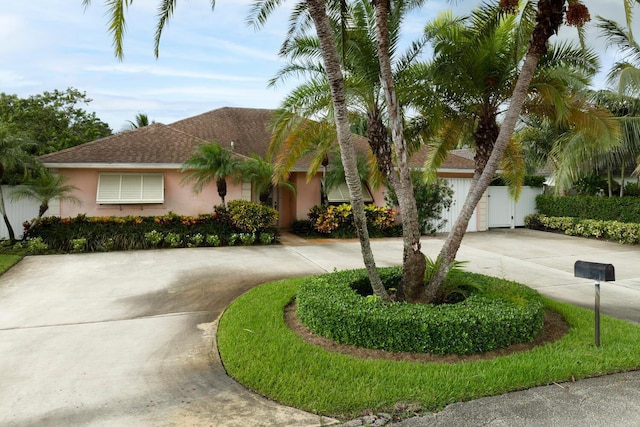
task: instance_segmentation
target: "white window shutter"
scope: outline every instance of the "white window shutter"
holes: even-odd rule
[[[121,175],[100,174],[98,182],[98,188],[97,195],[96,199],[97,203],[112,203],[116,202],[120,200],[120,183]]]
[[[156,173],[143,174],[139,173],[101,173],[99,177],[96,201],[100,204],[121,204],[164,203],[164,174]]]

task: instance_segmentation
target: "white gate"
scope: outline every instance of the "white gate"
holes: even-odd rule
[[[31,199],[25,199],[15,202],[11,200],[10,195],[16,187],[3,185],[2,190],[3,195],[8,218],[17,239],[22,238],[23,232],[23,223],[31,220],[38,216],[39,202]],[[59,203],[52,201],[49,205],[49,209],[44,216],[54,215],[59,216]],[[8,231],[3,219],[0,217],[0,239],[8,239],[9,235]]]
[[[509,228],[524,226],[524,218],[528,215],[536,212],[535,199],[537,195],[542,193],[542,188],[532,187],[523,187],[518,201],[513,200],[508,193],[508,188],[505,186],[490,186],[488,190],[488,195],[489,199],[488,206],[488,210],[489,228],[511,227]]]
[[[449,232],[456,220],[463,206],[465,200],[470,189],[471,179],[467,178],[447,178],[445,179],[453,190],[453,198],[451,208],[447,211],[443,212],[443,218],[447,220],[446,224],[437,232]],[[473,232],[477,231],[477,209],[474,209],[474,213],[469,221],[466,232]]]

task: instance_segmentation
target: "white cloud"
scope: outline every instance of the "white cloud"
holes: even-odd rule
[[[177,69],[148,65],[118,64],[116,65],[90,66],[85,67],[85,71],[104,73],[141,74],[164,77],[211,80],[234,82],[241,82],[252,81],[250,82],[263,81],[255,77],[248,77],[235,74],[221,74],[190,71],[182,69]]]
[[[158,0],[136,0],[128,10],[125,40],[125,60],[121,62],[114,58],[104,2],[97,0],[85,11],[80,0],[7,1],[0,12],[0,79],[1,91],[26,96],[50,90],[74,86],[95,100],[87,107],[116,130],[141,111],[155,120],[169,122],[226,105],[271,108],[276,107],[295,81],[276,90],[266,89],[267,82],[281,66],[277,54],[284,38],[293,1],[289,1],[273,14],[262,30],[256,31],[246,25],[245,20],[253,0],[218,1],[213,13],[208,0],[179,2],[174,15],[163,33],[159,60],[152,55]],[[466,13],[481,1],[450,2],[443,0],[429,0],[421,10],[407,19],[405,31],[408,41],[417,37],[426,21],[445,9],[452,8],[458,13]],[[621,0],[595,0],[587,3],[593,17],[601,15],[624,23],[624,13]],[[593,29],[589,29],[589,44],[601,54],[603,71],[596,80],[596,86],[603,84],[603,75],[618,56],[614,49],[604,50],[604,44]],[[574,29],[563,29],[561,36],[574,37]],[[640,39],[640,20],[636,19],[634,30]]]

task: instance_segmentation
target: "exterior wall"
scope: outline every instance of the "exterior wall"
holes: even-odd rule
[[[295,220],[301,220],[308,219],[307,214],[312,207],[321,203],[321,175],[319,174],[315,176],[307,183],[306,173],[302,172],[296,172],[291,174],[291,180],[296,187],[295,210]]]
[[[211,183],[199,194],[192,193],[191,184],[180,185],[184,174],[177,171],[169,170],[109,170],[109,172],[164,173],[164,204],[129,204],[101,205],[96,203],[96,194],[100,170],[88,169],[64,169],[59,171],[70,179],[67,184],[76,186],[78,190],[74,194],[82,200],[82,205],[77,205],[67,202],[62,202],[59,213],[61,217],[74,217],[81,213],[90,216],[151,216],[162,215],[172,212],[182,215],[198,215],[212,212],[213,206],[221,203],[215,183]],[[228,183],[226,201],[237,199],[242,199],[242,184]]]
[[[385,195],[386,197],[387,190],[385,186],[381,186],[377,189],[370,188],[373,197],[374,203],[375,205],[380,206],[386,206]]]

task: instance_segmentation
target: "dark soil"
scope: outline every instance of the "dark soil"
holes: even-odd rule
[[[295,300],[285,308],[284,315],[286,324],[303,339],[310,344],[322,347],[328,351],[341,353],[364,359],[383,359],[397,361],[419,362],[423,363],[432,362],[451,363],[489,359],[527,350],[556,341],[565,335],[569,328],[568,324],[560,314],[549,310],[545,313],[543,331],[537,336],[533,342],[521,344],[515,344],[506,348],[485,353],[465,356],[459,355],[438,355],[402,352],[392,352],[381,350],[374,350],[338,343],[315,334],[302,324],[295,313],[296,308]]]

